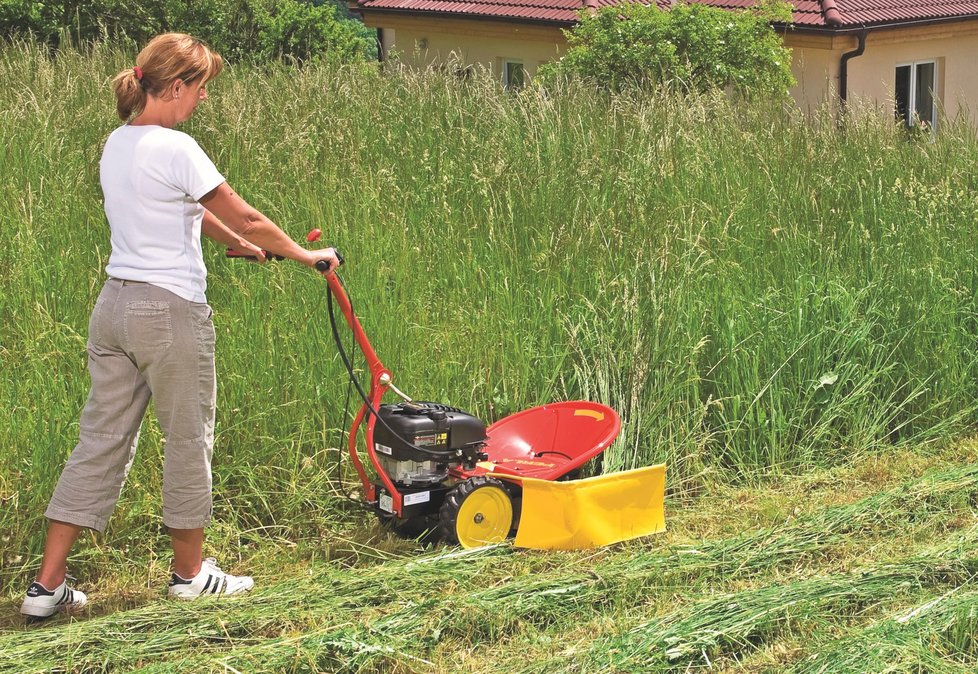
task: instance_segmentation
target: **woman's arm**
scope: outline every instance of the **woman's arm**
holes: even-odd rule
[[[229,247],[239,253],[253,256],[260,262],[265,262],[265,256],[263,250],[228,228],[210,211],[205,210],[201,226],[202,233],[212,239]]]
[[[256,209],[251,206],[233,191],[226,181],[201,198],[200,202],[205,208],[222,221],[224,225],[234,233],[265,250],[299,262],[308,266],[315,266],[316,262],[323,260],[328,261],[330,270],[335,269],[339,263],[334,250],[330,248],[309,251],[303,248],[293,240],[274,223]]]

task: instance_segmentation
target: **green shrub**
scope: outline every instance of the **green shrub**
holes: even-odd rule
[[[314,5],[300,0],[280,0],[260,18],[261,25],[257,54],[263,60],[285,57],[306,61],[323,54],[335,59],[349,61],[367,57],[373,45],[373,39],[369,31],[361,23],[337,18],[336,6],[331,4]]]
[[[588,80],[602,87],[617,91],[632,87],[647,88],[666,84],[684,91],[700,91],[731,88],[743,94],[758,92],[784,94],[794,82],[790,70],[790,53],[770,24],[790,21],[790,7],[780,2],[766,2],[749,11],[736,12],[702,5],[679,4],[665,12],[654,5],[626,5],[605,8],[592,15],[584,12],[578,25],[566,32],[570,48],[562,60],[541,69],[543,80],[568,76]]]
[[[305,61],[324,56],[334,60],[349,61],[371,56],[374,42],[373,34],[361,22],[338,15],[336,3],[320,0],[165,0],[156,4],[134,0],[0,0],[0,33],[7,36],[30,35],[54,48],[60,48],[66,38],[79,44],[124,38],[140,46],[156,34],[169,31],[186,32],[202,39],[231,61],[264,61],[281,58]]]
[[[26,0],[0,0],[0,31],[5,36],[30,34],[53,47],[58,47],[66,35],[82,43],[113,35],[124,34],[137,41],[144,41],[159,31],[166,22],[166,3],[147,3],[134,0],[60,0],[48,1]],[[204,7],[213,3],[203,2]]]

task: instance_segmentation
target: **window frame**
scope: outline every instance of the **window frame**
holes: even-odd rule
[[[526,86],[528,78],[526,64],[526,60],[513,58],[500,57],[501,67],[501,81],[503,86],[508,89],[517,89]],[[522,72],[522,82],[516,86],[510,82],[510,66],[519,66]]]
[[[940,76],[940,59],[936,57],[897,62],[894,66],[894,107],[897,118],[901,118],[907,129],[921,126],[921,122],[931,131],[936,130],[938,122],[938,112],[940,96],[939,88]],[[916,102],[920,85],[918,78],[918,68],[922,65],[933,65],[933,73],[931,87],[931,101],[930,120],[923,120],[919,117]],[[897,72],[904,67],[908,67],[910,71],[909,85],[907,95],[907,116],[901,116],[899,102],[896,97],[896,90]]]

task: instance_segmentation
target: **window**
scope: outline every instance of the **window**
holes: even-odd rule
[[[509,89],[520,89],[526,84],[526,72],[523,63],[518,61],[504,60],[502,72],[504,86]]]
[[[920,126],[934,129],[936,117],[937,65],[934,60],[897,65],[895,76],[895,111],[898,118],[904,120],[907,127]]]

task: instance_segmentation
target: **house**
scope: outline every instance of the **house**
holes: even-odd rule
[[[921,121],[934,125],[939,111],[951,116],[978,109],[978,0],[790,0],[793,8],[792,24],[778,27],[793,55],[792,71],[798,83],[790,92],[801,109],[813,110],[827,103],[862,101],[892,107],[911,124]],[[504,84],[519,84],[545,62],[559,58],[568,48],[563,31],[574,26],[582,9],[596,9],[629,0],[350,0],[352,9],[361,14],[366,25],[377,28],[382,57],[396,49],[402,61],[419,66],[450,62],[481,64],[498,74]],[[750,7],[754,0],[687,0],[733,10]],[[668,9],[670,0],[656,0],[661,8]]]

